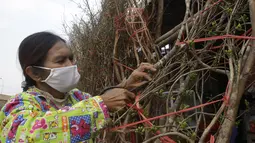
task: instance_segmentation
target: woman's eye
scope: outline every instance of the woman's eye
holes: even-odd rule
[[[71,55],[69,58],[70,61],[73,61],[74,59],[73,55],[72,57]]]
[[[59,63],[61,64],[65,62],[65,60],[60,60],[56,62]]]

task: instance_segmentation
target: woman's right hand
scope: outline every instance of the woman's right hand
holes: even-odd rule
[[[103,98],[104,103],[107,107],[109,111],[117,111],[121,109],[127,105],[128,103],[132,103],[133,102],[135,98],[135,94],[125,89],[121,88],[116,88],[109,90],[105,92],[105,93],[101,95],[102,100]]]

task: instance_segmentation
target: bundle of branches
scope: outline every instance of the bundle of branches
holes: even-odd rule
[[[97,95],[105,86],[114,85],[118,82],[114,75],[113,68],[113,49],[115,33],[114,25],[113,21],[116,14],[116,8],[114,2],[108,1],[102,2],[102,9],[99,11],[93,11],[93,6],[90,6],[88,0],[84,0],[81,4],[77,3],[80,8],[85,12],[85,16],[78,21],[79,22],[74,22],[69,29],[66,25],[67,33],[70,39],[70,44],[77,59],[80,72],[82,77],[79,85],[80,89],[88,92],[93,95]],[[124,49],[118,52],[124,56],[125,51]],[[120,5],[124,6],[125,0]]]
[[[81,21],[80,25],[74,24],[73,28],[70,34],[74,51],[78,53],[79,64],[84,78],[81,83],[81,87],[86,87],[86,91],[93,93],[98,89],[105,86],[118,83],[126,76],[130,73],[123,65],[130,67],[134,67],[144,61],[151,62],[159,69],[153,80],[149,84],[138,96],[134,105],[129,105],[129,109],[121,114],[119,112],[113,113],[113,128],[110,129],[111,136],[108,130],[106,135],[102,136],[104,142],[150,142],[154,141],[169,142],[206,142],[210,139],[211,143],[215,141],[219,143],[229,142],[231,137],[233,126],[234,128],[240,101],[247,86],[247,79],[250,77],[254,60],[254,50],[255,21],[254,17],[255,11],[255,0],[185,0],[186,6],[186,11],[182,22],[170,31],[162,35],[160,30],[162,22],[162,14],[163,0],[153,1],[151,2],[158,5],[158,11],[153,10],[148,12],[140,7],[144,1],[138,3],[134,0],[118,1],[104,0],[101,12],[97,19],[91,14],[91,21],[96,22],[88,25],[88,22]],[[159,48],[166,44],[170,44],[170,50],[164,57]],[[156,21],[156,27],[149,30],[148,26],[151,21]],[[156,32],[151,30],[156,28]],[[152,12],[157,14],[153,16]]]

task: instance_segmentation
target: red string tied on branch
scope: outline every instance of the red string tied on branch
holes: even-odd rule
[[[143,110],[141,109],[139,105],[139,100],[141,95],[139,92],[135,99],[136,104],[135,105],[129,104],[127,104],[127,106],[133,109],[137,110],[138,113],[140,117],[144,118],[142,119],[147,119],[143,114]],[[172,139],[167,136],[162,136],[164,137],[160,137],[160,141],[164,143],[176,143],[176,142],[172,140]],[[147,126],[151,127],[154,125],[149,121],[145,123]],[[162,133],[158,130],[157,132],[156,130],[156,134],[158,135]]]

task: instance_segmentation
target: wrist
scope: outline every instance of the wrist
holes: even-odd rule
[[[106,104],[105,103],[103,98],[99,96],[96,96],[92,98],[97,102],[101,109],[105,119],[109,119],[110,118],[109,114],[109,110]]]
[[[126,88],[127,84],[127,80],[128,79],[124,78],[121,83],[117,85],[117,87],[124,88]]]

